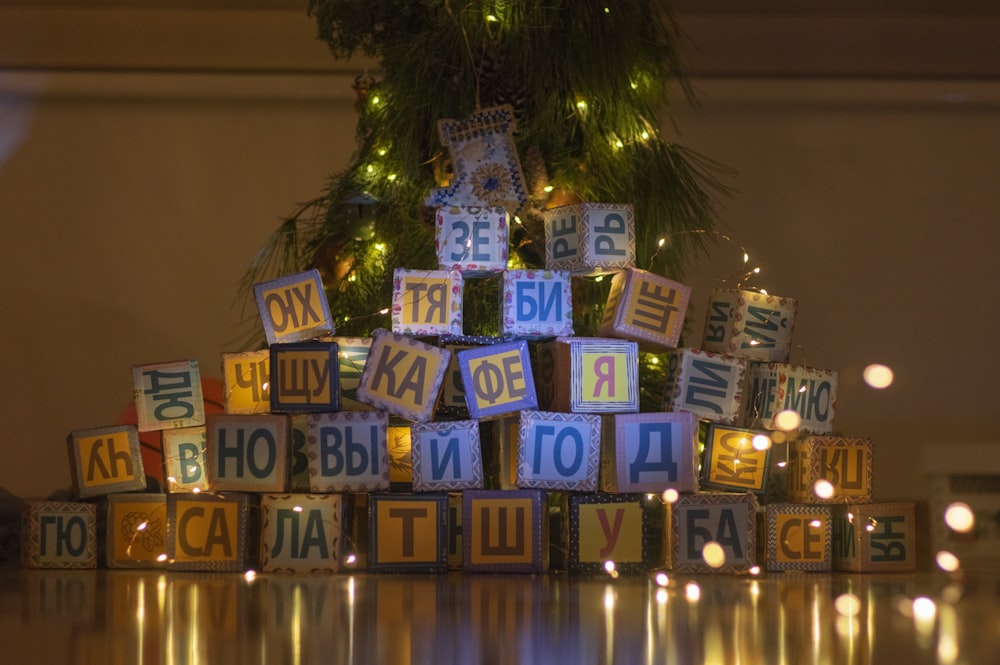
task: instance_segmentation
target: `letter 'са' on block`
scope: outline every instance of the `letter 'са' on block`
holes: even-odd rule
[[[570,274],[564,271],[508,270],[503,273],[501,288],[502,294],[500,309],[500,335],[530,338],[556,336],[568,336],[573,334],[571,283]]]
[[[268,413],[270,409],[270,353],[268,349],[239,353],[223,353],[221,357],[224,394],[224,408],[226,413],[241,414]]]
[[[311,489],[314,493],[345,492],[362,492],[390,489],[390,471],[387,445],[388,415],[381,411],[345,411],[336,413],[310,414],[307,427],[307,436]]]
[[[77,496],[84,498],[120,492],[127,492],[146,489],[147,484],[136,426],[121,425],[72,431],[67,439],[73,487]]]
[[[747,360],[703,351],[699,349],[683,348],[669,352],[669,361],[664,391],[663,408],[668,411],[685,411],[693,413],[702,419],[723,424],[734,425],[741,419]]]
[[[517,477],[518,488],[526,488],[591,492],[597,489],[600,461],[600,440],[601,420],[599,415],[579,414],[533,411],[523,411],[520,416]]]
[[[167,498],[166,494],[141,493],[109,494],[107,502],[106,543],[106,564],[108,568],[160,568],[166,566],[167,554]]]
[[[650,492],[659,494],[669,487],[681,492],[696,492],[699,487],[697,470],[698,462],[697,420],[693,414],[682,412],[650,412],[635,414],[617,414],[608,417],[602,442],[602,490],[612,492]]]
[[[576,275],[594,275],[613,272],[633,266],[635,262],[635,247],[634,208],[632,204],[596,203],[580,203],[544,210],[546,268],[550,270],[567,270]]]
[[[200,492],[209,490],[207,468],[206,445],[206,426],[165,430],[162,434],[162,445],[166,493],[181,492]]]
[[[468,412],[474,418],[486,418],[500,416],[538,407],[527,342],[522,340],[467,349],[457,354]]]
[[[319,271],[315,269],[256,284],[253,287],[256,302],[268,344],[302,341],[333,334],[334,328],[325,291]]]
[[[750,491],[761,497],[766,493],[770,468],[771,450],[771,438],[764,432],[713,423],[708,423],[705,429],[704,452],[701,473],[701,487],[727,491]]]
[[[425,422],[432,419],[437,399],[451,355],[450,351],[423,343],[411,338],[379,329],[372,332],[373,341],[371,351],[357,390],[358,399],[374,407],[406,419],[418,422]]]
[[[258,563],[260,495],[227,491],[223,494],[202,493],[196,494],[168,494],[167,499],[168,534],[167,539],[168,567],[175,570],[193,571],[242,572]]]
[[[713,289],[710,294],[702,349],[756,361],[784,363],[788,361],[797,305],[796,299],[779,297],[757,291],[737,289]]]
[[[343,533],[345,504],[343,495],[335,494],[314,495],[310,494],[266,494],[261,497],[261,548],[260,555],[261,571],[268,572],[333,573],[341,570],[341,545]]]
[[[629,339],[638,342],[641,348],[652,350],[676,347],[682,330],[691,291],[690,287],[653,273],[633,268],[627,268],[614,276],[598,334],[602,336]]]
[[[483,473],[480,443],[479,422],[474,420],[416,423],[410,426],[413,472],[413,489],[418,492],[431,491],[448,491],[483,488]]]
[[[644,572],[660,566],[663,549],[663,507],[657,496],[650,503],[645,494],[571,494],[568,499],[569,556],[567,568],[570,572],[593,573],[603,572],[606,562],[613,561],[616,570],[626,573]]]
[[[833,569],[841,571],[866,572],[914,572],[916,568],[916,543],[915,504],[911,502],[852,504],[833,507],[833,528],[832,533]]]
[[[444,206],[436,209],[435,222],[435,244],[439,270],[457,270],[467,277],[481,277],[497,275],[506,269],[508,257],[508,214],[502,207]]]
[[[339,372],[340,362],[337,343],[333,342],[311,341],[271,345],[270,350],[270,411],[275,413],[318,412],[337,411],[341,409]]]
[[[703,492],[683,495],[670,506],[670,540],[668,566],[676,572],[685,573],[728,572],[748,572],[756,563],[756,518],[757,500],[753,493],[735,493]]]
[[[251,415],[209,414],[206,426],[206,450],[209,487],[215,492],[229,491],[260,492],[285,492],[288,485],[290,446],[290,421],[286,415]]]
[[[198,360],[194,359],[132,366],[133,392],[137,415],[138,431],[142,432],[203,425],[205,421],[204,401]]]
[[[548,509],[545,499],[545,493],[539,490],[465,490],[463,494],[463,570],[473,572],[541,573],[548,569]]]
[[[393,274],[392,331],[397,334],[425,336],[442,335],[462,335],[463,276],[459,271],[433,271],[396,268]]]
[[[830,571],[832,567],[832,530],[831,507],[825,506],[780,503],[767,505],[765,509],[763,531],[763,555],[766,561],[766,568],[769,572],[793,570],[810,571]]]
[[[813,435],[794,443],[791,450],[791,461],[789,465],[789,491],[791,500],[796,503],[815,504],[871,503],[873,495],[872,479],[873,473],[873,447],[871,439]]]
[[[26,568],[88,569],[97,567],[97,541],[96,508],[94,504],[71,502],[25,501],[22,519],[22,561]]]
[[[369,496],[370,536],[368,569],[375,572],[445,572],[448,567],[448,493],[404,494],[375,494]]]

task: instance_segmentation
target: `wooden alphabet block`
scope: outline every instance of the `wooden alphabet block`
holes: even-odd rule
[[[206,445],[206,426],[165,430],[162,434],[162,445],[164,464],[165,489],[167,493],[180,492],[200,492],[209,490],[207,468]]]
[[[764,432],[713,423],[707,423],[703,459],[701,467],[701,483],[702,487],[726,491],[749,491],[761,497],[766,493],[771,465],[771,442],[769,436]],[[764,442],[755,444],[756,436],[764,437]]]
[[[357,398],[361,401],[397,416],[419,422],[431,420],[441,386],[451,355],[450,351],[429,345],[407,337],[380,329],[373,332],[373,345],[357,391]]]
[[[723,424],[734,425],[740,420],[744,396],[744,386],[747,361],[743,359],[706,352],[699,349],[685,348],[670,351],[666,383],[664,391],[663,408],[667,411],[685,411],[693,413],[702,419]]]
[[[680,492],[698,492],[698,452],[697,421],[694,415],[686,412],[635,413],[609,415],[602,443],[602,487],[603,491],[628,493],[643,492],[662,493],[665,489],[672,488]]]
[[[106,546],[105,559],[108,568],[161,568],[166,566],[167,554],[167,495],[147,493],[110,494],[107,499],[107,519],[105,529]]]
[[[167,518],[168,530],[167,541],[168,567],[174,570],[232,572],[243,571],[256,566],[258,561],[260,496],[255,494],[232,492],[217,494],[204,492],[197,494],[167,494]]]
[[[341,407],[339,371],[340,361],[337,344],[333,342],[312,341],[271,345],[270,350],[270,409],[272,413],[301,413],[339,411]]]
[[[22,519],[22,538],[21,547],[23,564],[27,568],[89,569],[97,567],[97,541],[96,508],[94,504],[73,502],[25,501]]]
[[[81,498],[91,497],[120,492],[144,490],[147,485],[136,427],[131,425],[121,425],[72,431],[67,438],[71,475],[74,492]]]
[[[390,475],[390,489],[404,491],[412,490],[413,477],[412,454],[412,445],[410,423],[392,418],[387,429],[386,442]]]
[[[239,353],[223,353],[221,357],[224,394],[224,408],[226,413],[235,414],[244,414],[267,413],[270,409],[270,353],[268,349]]]
[[[653,273],[630,267],[616,274],[612,279],[611,287],[598,334],[605,337],[617,337],[636,341],[642,349],[653,350],[676,347],[682,331],[691,291],[690,287]]]
[[[472,418],[489,418],[537,408],[537,400],[527,344],[523,339],[465,350],[458,353],[458,361],[465,393],[467,410]]]
[[[387,445],[388,425],[388,415],[381,411],[365,411],[355,412],[346,411],[326,414],[313,414],[309,416],[307,434],[311,489],[314,493],[375,491],[390,489],[390,471]]]
[[[290,427],[291,444],[290,467],[288,491],[297,494],[308,494],[311,490],[311,479],[309,469],[308,424],[308,414],[300,413],[289,416],[291,428]]]
[[[416,423],[411,426],[413,489],[418,492],[475,489],[483,489],[483,474],[480,443],[479,422],[475,420],[426,423]]]
[[[599,415],[576,414],[533,411],[522,411],[520,417],[517,474],[517,484],[519,488],[526,488],[591,492],[596,490],[599,473],[601,420]]]
[[[783,298],[756,291],[739,289],[714,289],[710,294],[702,349],[749,360],[784,363],[788,361],[797,305],[797,301],[791,298]]]
[[[633,266],[635,262],[635,249],[634,206],[630,204],[590,203],[580,203],[544,210],[546,268],[550,270],[567,270],[577,275],[593,275],[613,272]]]
[[[677,573],[730,572],[746,572],[756,564],[756,520],[757,500],[753,493],[734,493],[702,492],[697,494],[685,494],[669,507],[670,517],[670,542],[668,554],[668,566]],[[708,543],[716,543],[725,557],[719,561],[706,562],[705,548]]]
[[[463,277],[460,271],[433,271],[396,268],[393,274],[392,331],[397,334],[421,336],[448,335],[462,335],[462,317]]]
[[[448,493],[402,494],[375,494],[369,497],[370,537],[368,569],[377,572],[445,572],[448,567]]]
[[[501,288],[502,292],[500,319],[500,336],[528,338],[573,335],[571,282],[569,273],[563,271],[508,270],[503,273]]]
[[[460,570],[463,565],[463,538],[462,509],[463,497],[462,492],[449,492],[448,497],[449,512],[448,517],[448,570]]]
[[[867,572],[914,572],[916,568],[916,539],[915,504],[910,502],[888,503],[852,504],[833,507],[832,545],[833,569],[840,571]]]
[[[871,503],[873,495],[872,479],[873,473],[873,447],[871,439],[811,435],[793,445],[789,467],[789,496],[794,503],[814,504]],[[829,482],[830,495],[826,496],[816,490],[818,481]]]
[[[143,432],[201,425],[205,424],[205,412],[199,364],[196,359],[132,366],[133,393],[137,412],[138,431]]]
[[[750,362],[747,369],[747,399],[745,399],[742,421],[743,426],[752,429],[775,429],[773,421],[777,392],[779,369],[784,364],[778,363]]]
[[[315,269],[256,284],[252,287],[266,337],[269,345],[307,340],[333,334],[334,328],[325,291],[319,271]]]
[[[496,422],[498,444],[498,457],[499,477],[486,484],[487,489],[498,487],[503,490],[514,490],[518,488],[518,469],[520,434],[520,415],[501,419]],[[482,428],[490,423],[481,423]]]
[[[338,348],[341,409],[355,411],[364,410],[373,410],[373,407],[357,399],[357,389],[360,384],[363,371],[371,349],[372,337],[329,337],[322,340],[335,342]]]
[[[493,337],[459,336],[440,339],[442,347],[448,350],[451,354],[442,385],[438,404],[437,415],[438,419],[468,418],[469,414],[466,399],[466,392],[459,363],[458,352],[500,342],[502,338]]]
[[[537,490],[465,490],[463,494],[463,571],[474,572],[540,573],[548,570],[548,511],[544,492]]]
[[[439,270],[457,270],[467,277],[498,276],[507,267],[508,253],[508,214],[502,207],[453,206],[437,207],[435,218],[435,244]]]
[[[560,337],[540,345],[551,348],[553,367],[552,376],[552,402],[548,410],[578,413],[630,413],[638,411],[638,344],[633,341],[605,338]],[[546,351],[538,351],[541,358]]]
[[[625,573],[636,573],[651,570],[661,565],[663,552],[663,505],[657,496],[651,500],[644,494],[571,494],[568,499],[569,554],[567,567],[570,572],[593,573],[603,572],[606,561],[614,562],[616,570]]]
[[[765,506],[763,543],[766,569],[771,572],[792,570],[811,571],[832,571],[832,514],[829,506],[823,506],[782,503]]]
[[[261,497],[261,516],[260,563],[263,572],[335,573],[341,570],[341,543],[344,524],[345,501],[343,495],[335,494],[266,494]]]
[[[215,492],[231,491],[242,492],[273,492],[278,493],[287,491],[291,435],[289,418],[283,415],[252,415],[208,414],[206,428],[206,452],[209,487]]]
[[[775,400],[771,410],[775,414],[785,410],[795,411],[801,418],[800,431],[817,434],[828,434],[832,432],[836,406],[838,375],[837,370],[825,370],[793,365],[779,364],[775,369],[777,373]]]

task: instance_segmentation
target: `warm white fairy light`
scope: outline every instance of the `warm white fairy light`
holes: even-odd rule
[[[303,507],[300,505],[294,505],[292,509],[294,513],[295,512],[299,513],[303,512]]]
[[[141,532],[145,530],[148,526],[148,522],[144,521],[137,525],[136,530]]]
[[[795,411],[790,409],[786,409],[775,414],[773,418],[773,423],[776,429],[787,432],[795,430],[801,425],[801,416]]]
[[[863,371],[863,378],[867,385],[875,389],[883,389],[889,387],[893,382],[894,378],[894,374],[891,368],[883,364],[874,363],[865,367]]]
[[[961,566],[959,558],[951,552],[943,550],[936,553],[935,559],[938,567],[942,570],[949,573],[958,571]]]
[[[257,574],[253,569],[248,569],[244,574],[244,578],[246,582],[251,583],[256,580]]]
[[[345,558],[344,562],[346,566],[351,567],[355,565],[357,561],[357,556],[353,553],[349,553]]]
[[[662,496],[664,502],[668,504],[672,504],[676,502],[679,498],[679,493],[676,489],[672,488],[668,488],[663,492]]]
[[[710,541],[703,546],[702,553],[702,557],[704,561],[710,568],[717,569],[724,565],[726,558],[724,549],[718,542]]]
[[[750,567],[748,571],[750,575],[757,576],[760,574],[761,570],[760,566],[755,565]]]
[[[160,553],[156,558],[157,561],[162,563],[167,561],[168,557],[169,556],[165,553]]]
[[[701,596],[701,590],[699,585],[695,582],[688,582],[685,586],[685,596],[688,601],[692,603],[695,603],[699,601]]]
[[[667,590],[663,588],[658,588],[655,595],[656,600],[659,605],[663,605],[667,603],[668,599],[668,594]]]
[[[199,487],[195,487],[190,491],[195,494],[200,493],[201,489]]]
[[[605,572],[613,578],[617,579],[619,575],[618,571],[617,571],[615,562],[611,560],[607,560],[604,564],[604,568]]]
[[[669,582],[669,578],[667,574],[663,572],[659,572],[655,577],[655,581],[659,587],[666,587]]]
[[[772,445],[772,441],[770,437],[764,434],[756,434],[752,439],[752,445],[755,450],[762,451],[768,450]]]
[[[835,493],[835,486],[828,480],[824,479],[818,479],[815,483],[813,487],[814,494],[821,499],[829,499],[833,497]]]
[[[937,611],[936,603],[932,599],[922,596],[914,599],[912,603],[912,610],[914,618],[918,620],[923,620],[927,621],[933,619]]]
[[[850,617],[855,617],[860,613],[862,605],[860,598],[854,594],[848,593],[844,593],[837,597],[834,602],[834,606],[839,615]]]
[[[820,528],[822,525],[822,523],[819,519],[815,519],[810,522],[809,526],[813,528]]]
[[[971,508],[968,504],[961,502],[954,502],[947,506],[944,515],[944,519],[948,527],[954,531],[961,533],[966,533],[973,530],[975,523],[975,517]]]

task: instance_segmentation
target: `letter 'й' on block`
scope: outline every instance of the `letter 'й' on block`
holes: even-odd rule
[[[594,275],[617,271],[635,265],[635,242],[634,213],[632,204],[593,203],[579,203],[545,210],[544,216],[546,268],[550,270],[567,270],[576,275]]]
[[[374,341],[357,390],[357,398],[361,401],[397,416],[418,422],[425,422],[431,420],[451,354],[448,350],[429,345],[408,337],[377,328],[372,334]]]
[[[201,493],[197,494],[168,494],[167,501],[168,535],[167,540],[168,567],[175,570],[194,571],[241,572],[256,565],[258,560],[260,495],[228,491],[224,494]]]
[[[741,418],[747,360],[703,351],[699,349],[685,348],[670,351],[663,403],[664,411],[685,411],[693,413],[702,419],[728,425],[736,425]]]
[[[270,410],[274,413],[323,412],[340,410],[340,394],[338,345],[334,342],[313,341],[270,345]]]
[[[399,334],[425,336],[462,334],[462,323],[463,277],[459,271],[433,271],[396,268],[393,275],[392,332]]]
[[[315,269],[300,273],[253,285],[253,290],[268,344],[302,341],[333,334],[334,330],[328,302],[319,271]]]
[[[697,494],[682,495],[670,507],[670,542],[668,564],[675,572],[685,573],[726,572],[746,572],[756,564],[756,496],[751,493],[728,493],[702,492]]]
[[[527,342],[521,340],[479,347],[458,352],[458,359],[468,412],[474,418],[484,418],[500,416],[538,407]]]
[[[508,257],[508,214],[502,207],[444,206],[437,209],[435,217],[435,244],[439,270],[457,270],[467,277],[480,277],[497,275],[506,269]]]
[[[96,508],[94,504],[71,502],[25,501],[22,522],[22,538],[21,547],[23,564],[27,568],[89,569],[97,567],[97,541]]]
[[[107,501],[106,544],[106,564],[108,568],[161,568],[166,566],[167,554],[167,498],[166,494],[142,493],[109,494]]]
[[[691,291],[689,287],[656,274],[634,268],[628,268],[614,275],[598,335],[636,340],[642,349],[675,348],[681,334]]]
[[[260,556],[261,570],[265,572],[334,573],[341,569],[341,545],[344,526],[345,503],[343,495],[335,494],[312,495],[308,494],[288,494],[278,495],[266,494],[261,497],[261,547]]]
[[[711,423],[707,423],[705,430],[704,451],[701,478],[701,487],[727,491],[750,491],[761,497],[766,493],[769,474],[772,443],[770,437],[764,432]]]
[[[569,273],[564,271],[508,270],[503,273],[501,289],[500,320],[500,335],[527,338],[573,335],[571,280]]]
[[[601,421],[598,415],[532,411],[522,411],[520,416],[517,475],[517,484],[519,488],[579,491],[596,491],[599,474]]]
[[[83,498],[145,489],[147,484],[142,459],[138,434],[132,424],[72,431],[67,439],[73,487],[77,496]]]
[[[143,432],[201,425],[205,424],[205,412],[199,365],[196,359],[132,366],[133,393],[137,412],[138,431]]]
[[[699,488],[697,472],[698,461],[697,420],[693,414],[682,412],[653,412],[634,414],[615,414],[605,430],[606,434],[602,442],[602,489],[611,492],[650,492],[658,494],[669,488],[682,492],[696,492]]]
[[[657,521],[662,526],[663,510],[658,497],[654,497],[658,510],[651,505],[645,494],[571,494],[568,500],[569,550],[568,568],[569,572],[594,573],[603,572],[605,563],[613,560],[616,570],[626,573],[639,573],[658,567],[662,549],[662,528],[657,529]]]
[[[483,488],[484,483],[480,442],[479,422],[474,420],[416,423],[411,425],[411,447],[414,491],[450,491]]]
[[[834,570],[860,572],[914,572],[916,568],[916,543],[915,504],[911,502],[859,504],[833,507],[833,527],[832,542]]]
[[[405,494],[376,494],[369,496],[370,539],[368,562],[368,569],[375,572],[445,572],[448,567],[448,516],[449,506],[447,493]]]
[[[209,487],[215,492],[229,491],[260,492],[283,492],[287,490],[290,452],[290,422],[288,417],[283,415],[251,415],[209,414],[206,426],[206,450]]]
[[[548,511],[544,492],[537,490],[467,490],[463,492],[463,570],[473,572],[541,573],[548,569]]]
[[[832,521],[831,508],[826,506],[779,503],[765,506],[763,543],[768,572],[794,570],[809,571],[830,571],[832,567]]]
[[[347,411],[327,414],[310,414],[307,424],[307,440],[311,491],[317,493],[342,492],[362,492],[388,489],[390,485],[390,471],[387,446],[388,416],[384,411]]]

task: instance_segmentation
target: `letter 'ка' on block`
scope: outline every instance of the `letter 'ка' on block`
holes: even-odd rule
[[[451,355],[450,351],[381,329],[372,332],[373,340],[372,347],[357,390],[357,398],[361,401],[397,416],[418,422],[426,422],[432,419],[438,396]]]
[[[669,505],[670,517],[670,545],[668,549],[668,566],[676,572],[684,573],[729,572],[746,572],[755,565],[756,558],[757,502],[755,495],[749,492],[740,494],[733,493],[703,492],[698,494],[684,494],[674,503]],[[720,546],[722,557],[714,560],[714,552],[707,557],[704,550],[707,543],[715,543]]]
[[[594,203],[580,203],[544,210],[546,268],[550,270],[567,270],[576,275],[594,275],[613,272],[633,266],[635,262],[635,234],[633,204]]]
[[[268,344],[302,341],[333,334],[334,328],[326,295],[319,271],[315,269],[256,284],[253,287],[256,302]]]
[[[682,330],[691,291],[689,287],[656,274],[634,268],[627,268],[614,276],[598,334],[602,336],[622,338],[637,341],[641,348],[651,350],[676,347]]]
[[[605,492],[649,492],[658,494],[669,488],[682,492],[696,492],[699,488],[697,469],[699,459],[697,445],[697,419],[693,414],[682,412],[661,412],[657,413],[617,414],[605,418],[602,446],[601,486]]]

